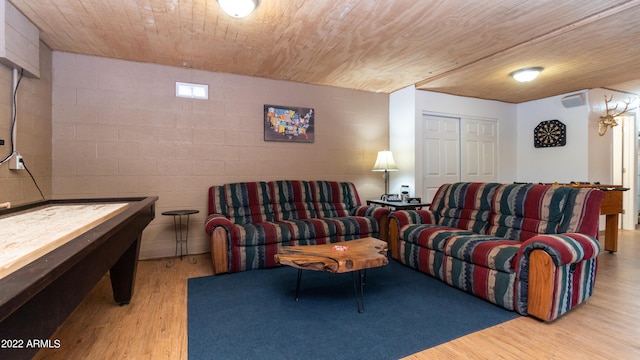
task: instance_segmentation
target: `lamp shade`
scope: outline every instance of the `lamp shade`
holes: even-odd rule
[[[378,153],[377,159],[372,170],[373,171],[399,171],[394,161],[393,157],[392,152],[388,150],[380,151]]]
[[[224,12],[233,17],[240,18],[244,17],[250,14],[257,6],[257,0],[218,0],[218,3]]]

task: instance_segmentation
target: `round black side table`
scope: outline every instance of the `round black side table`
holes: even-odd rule
[[[169,216],[173,216],[176,246],[176,250],[174,259],[170,259],[167,263],[166,267],[171,267],[175,264],[174,260],[178,255],[178,248],[180,248],[180,260],[182,261],[183,255],[188,258],[189,254],[188,249],[189,216],[193,214],[199,213],[199,210],[173,210],[162,212],[162,215]],[[192,264],[196,264],[197,260],[195,257],[188,261]],[[183,243],[186,252],[183,254]],[[185,229],[183,238],[183,228]]]

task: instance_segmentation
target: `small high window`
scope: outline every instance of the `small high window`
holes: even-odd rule
[[[208,99],[208,85],[200,84],[188,83],[180,82],[176,82],[176,97],[179,97],[195,99]]]

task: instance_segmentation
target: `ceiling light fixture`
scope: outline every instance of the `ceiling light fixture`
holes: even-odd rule
[[[258,0],[216,0],[224,12],[233,17],[237,18],[241,18],[249,15],[256,8],[258,4]]]
[[[514,71],[509,74],[512,77],[517,81],[522,82],[528,82],[534,80],[540,73],[544,68],[542,67],[528,67],[530,68],[525,68]]]

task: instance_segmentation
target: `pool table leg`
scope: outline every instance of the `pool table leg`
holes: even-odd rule
[[[137,238],[110,269],[111,283],[115,302],[121,306],[129,304],[133,294],[137,266],[137,262],[141,240],[141,234]]]

